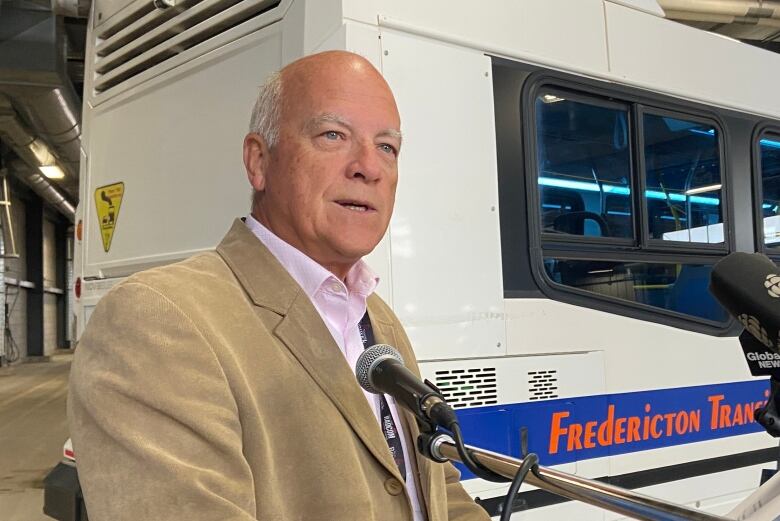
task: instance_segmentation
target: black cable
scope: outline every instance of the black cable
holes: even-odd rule
[[[9,363],[13,363],[19,360],[21,354],[12,333],[10,325],[10,318],[18,299],[20,290],[18,286],[13,294],[14,298],[9,307],[8,300],[9,294],[7,290],[8,286],[6,285],[4,308],[5,323],[4,332],[4,336],[6,351],[6,358]]]
[[[488,481],[501,483],[510,481],[509,479],[495,473],[476,462],[471,455],[469,450],[465,446],[459,424],[455,422],[451,424],[451,429],[456,445],[457,450],[463,464],[473,473],[480,478]]]
[[[537,472],[539,457],[534,453],[529,453],[524,458],[514,478],[502,505],[500,521],[509,521],[512,513],[514,499],[518,492],[522,484],[530,471]]]

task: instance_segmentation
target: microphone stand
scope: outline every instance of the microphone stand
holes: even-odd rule
[[[535,471],[527,474],[525,482],[538,488],[572,500],[576,500],[636,519],[648,521],[730,521],[726,518],[647,496],[602,482],[538,466]],[[443,462],[449,460],[462,462],[456,444],[450,436],[440,431],[429,431],[421,434],[418,439],[418,450],[425,456],[437,462]],[[493,473],[512,480],[523,463],[523,459],[518,459],[467,445],[473,459],[481,466]]]

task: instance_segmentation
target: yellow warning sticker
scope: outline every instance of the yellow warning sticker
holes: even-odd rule
[[[109,251],[115,229],[124,192],[124,183],[121,182],[96,188],[94,195],[100,231],[105,252]]]

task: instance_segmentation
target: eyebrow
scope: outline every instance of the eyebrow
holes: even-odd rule
[[[348,129],[352,129],[351,124],[336,114],[326,113],[314,117],[307,121],[304,127],[308,130],[314,129],[324,123],[334,123],[342,126]],[[388,128],[381,131],[377,134],[377,137],[390,137],[402,141],[402,134],[400,130]]]

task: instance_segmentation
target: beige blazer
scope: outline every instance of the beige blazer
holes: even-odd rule
[[[343,355],[305,293],[239,219],[215,251],[197,255],[185,261],[134,275],[111,290],[96,308],[76,352],[70,379],[69,420],[82,485],[90,521],[225,520],[411,520],[411,507],[399,473],[375,417]],[[430,521],[489,519],[460,486],[458,472],[450,464],[440,465],[417,456],[419,490]],[[418,371],[408,339],[394,314],[378,296],[370,297],[368,307],[377,342],[395,345],[413,371]],[[412,448],[418,432],[413,416],[399,410]]]

